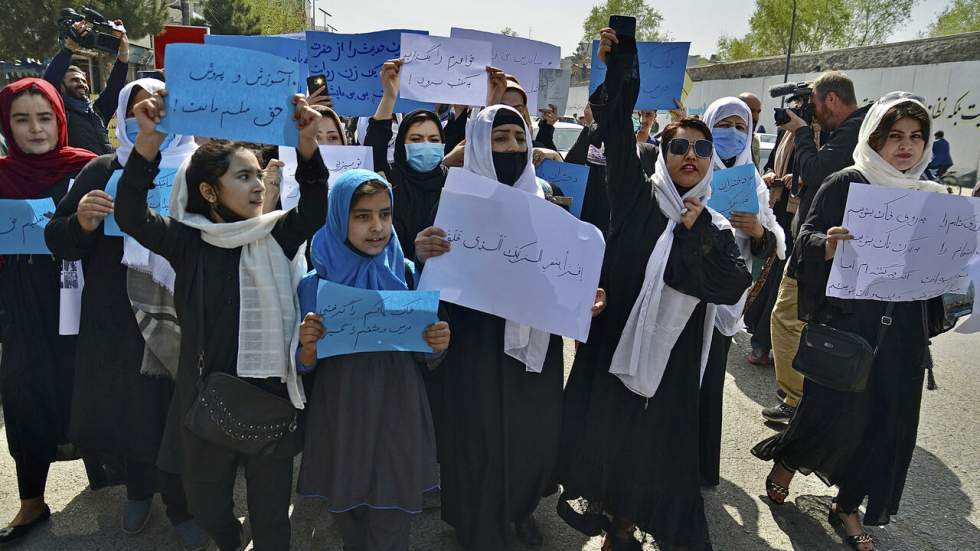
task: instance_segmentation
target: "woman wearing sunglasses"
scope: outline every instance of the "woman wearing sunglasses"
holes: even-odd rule
[[[558,513],[574,528],[593,536],[605,531],[604,550],[641,550],[633,529],[652,535],[661,546],[700,550],[711,549],[700,490],[698,452],[700,376],[707,357],[717,304],[736,304],[751,281],[727,220],[705,206],[710,189],[713,149],[709,127],[697,120],[686,118],[667,126],[662,135],[662,149],[653,178],[645,178],[636,151],[636,139],[631,118],[640,83],[631,69],[636,61],[636,41],[604,29],[599,54],[608,66],[605,82],[589,99],[605,145],[611,221],[601,281],[609,296],[606,310],[594,320],[589,341],[579,348],[566,390],[558,480],[564,487]]]
[[[868,499],[863,525],[885,525],[897,512],[915,447],[928,339],[938,333],[930,325],[926,301],[841,300],[824,294],[838,243],[854,238],[843,223],[849,189],[853,186],[868,185],[940,193],[945,191],[942,185],[920,179],[931,159],[931,119],[922,99],[905,92],[891,92],[876,102],[870,109],[860,129],[853,166],[830,175],[817,192],[793,250],[798,262],[801,319],[857,334],[877,348],[866,388],[860,392],[840,392],[805,379],[803,398],[787,430],[756,445],[751,452],[761,459],[775,461],[766,483],[767,496],[778,505],[786,500],[795,471],[817,474],[826,484],[839,487],[830,512],[830,523],[844,525],[846,544],[859,551],[873,551],[874,539],[864,531],[858,507]]]
[[[750,272],[757,257],[763,263],[774,251],[779,259],[785,259],[785,235],[769,205],[769,191],[753,163],[751,131],[752,114],[748,106],[737,97],[725,97],[714,101],[704,113],[703,120],[711,129],[715,154],[712,160],[713,171],[747,165],[753,166],[754,181],[745,183],[754,187],[760,212],[732,212],[730,219],[741,256]],[[748,291],[737,304],[718,306],[715,322],[715,328],[701,389],[700,459],[702,483],[708,486],[717,486],[720,481],[720,457],[724,384],[727,360],[734,334],[746,328],[742,318]]]

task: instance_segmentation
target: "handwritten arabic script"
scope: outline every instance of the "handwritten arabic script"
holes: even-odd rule
[[[746,164],[720,170],[714,172],[711,185],[713,191],[707,205],[730,220],[733,212],[758,213],[760,208],[755,181],[756,170],[753,164]]]
[[[0,199],[0,254],[50,254],[44,239],[44,230],[55,210],[55,205],[52,198],[26,200]]]
[[[842,242],[833,262],[827,288],[827,295],[842,298],[896,301],[924,300],[949,292],[964,293],[971,283],[966,267],[979,256],[980,228],[977,218],[980,213],[980,199],[855,184],[851,184],[842,225],[850,230],[853,240]]]
[[[491,46],[487,42],[402,33],[401,54],[403,62],[401,92],[403,97],[423,101],[470,105],[485,103],[487,89],[485,68],[490,64]]]

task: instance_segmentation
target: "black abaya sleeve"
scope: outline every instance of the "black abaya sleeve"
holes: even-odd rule
[[[737,303],[751,283],[751,277],[741,256],[732,231],[719,229],[711,221],[711,214],[705,208],[690,231],[681,223],[674,228],[674,239],[664,276],[664,283],[679,291],[708,303],[730,305]]]
[[[159,170],[160,155],[151,161],[145,159],[135,148],[131,153],[119,182],[114,213],[121,230],[134,238],[142,245],[151,251],[167,259],[176,269],[190,242],[198,237],[198,232],[168,217],[160,216],[147,207],[147,194]]]
[[[466,108],[460,116],[455,116],[450,119],[444,128],[445,144],[445,153],[448,154],[460,143],[465,139],[465,133],[467,121],[469,117],[470,110]]]
[[[768,229],[764,228],[764,236],[760,239],[751,239],[751,251],[752,255],[758,258],[766,258],[775,252],[776,245],[776,240],[775,235]]]
[[[55,257],[66,260],[78,260],[86,257],[98,241],[98,237],[103,233],[103,223],[91,233],[85,231],[78,222],[77,211],[79,203],[85,195],[94,190],[103,190],[113,170],[118,166],[114,163],[115,155],[104,155],[90,162],[79,172],[72,187],[59,203],[53,217],[46,227],[44,232],[46,244]]]
[[[322,159],[318,148],[313,157],[307,161],[298,156],[298,164],[296,175],[300,190],[300,197],[298,205],[281,218],[272,231],[272,235],[288,258],[293,258],[300,245],[309,239],[326,222],[329,172]]]
[[[368,119],[368,126],[364,140],[364,145],[372,148],[374,167],[375,171],[381,171],[385,173],[386,177],[390,179],[391,175],[391,169],[388,163],[388,147],[393,134],[392,128],[393,120],[376,120],[372,117]]]
[[[554,151],[558,151],[558,149],[554,142],[555,127],[542,121],[539,124],[538,131],[533,142],[534,147],[546,148]]]

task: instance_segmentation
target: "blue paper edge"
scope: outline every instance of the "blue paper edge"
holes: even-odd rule
[[[576,218],[581,219],[581,211],[584,204],[585,194],[588,183],[589,167],[586,165],[578,165],[574,163],[567,163],[560,161],[547,160],[542,163],[542,166],[546,166],[547,163],[556,163],[556,166],[567,164],[577,167],[581,167],[574,170],[584,169],[585,173],[585,180],[582,186],[582,194],[580,198],[573,195],[573,203],[571,206],[570,211]],[[539,174],[537,175],[548,182],[548,179]],[[562,192],[567,191],[563,189]]]
[[[38,205],[45,204],[44,211],[54,213],[58,207],[53,198],[47,197],[48,198],[25,199],[16,199],[4,198],[0,200],[12,202],[26,202],[35,214],[39,213]],[[51,250],[47,247],[46,240],[42,234],[42,244],[43,248],[37,249],[26,248],[22,251],[0,252],[0,256],[7,255],[30,254],[51,254]],[[49,218],[44,224],[42,228],[46,227],[50,220]]]

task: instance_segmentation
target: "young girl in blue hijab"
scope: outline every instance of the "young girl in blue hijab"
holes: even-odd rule
[[[439,358],[449,345],[450,333],[448,323],[440,321],[428,327],[423,336],[435,354],[425,356],[408,352],[376,352],[351,354],[316,360],[316,341],[324,335],[323,319],[314,312],[319,279],[361,289],[380,290],[411,290],[414,286],[414,264],[405,260],[392,222],[393,199],[391,185],[375,172],[354,169],[341,175],[331,186],[326,224],[312,237],[311,256],[315,269],[300,283],[298,291],[302,310],[307,313],[301,327],[300,372],[318,371],[310,399],[305,448],[298,486],[299,494],[323,499],[338,522],[346,549],[362,551],[409,550],[410,515],[422,511],[422,494],[438,484],[434,430],[422,375],[424,365]]]

